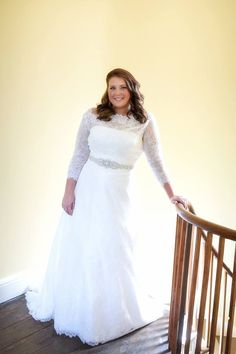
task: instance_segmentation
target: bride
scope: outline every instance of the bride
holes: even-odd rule
[[[106,79],[107,87],[99,105],[84,112],[78,131],[73,155],[70,162],[62,205],[63,209],[54,238],[42,286],[38,291],[27,289],[25,296],[29,311],[35,320],[46,321],[53,319],[56,333],[71,336],[79,336],[84,343],[95,345],[117,338],[149,323],[162,316],[163,308],[160,300],[152,296],[145,290],[135,266],[133,250],[134,246],[134,237],[129,227],[129,212],[130,208],[129,187],[130,179],[136,163],[143,151],[159,182],[163,187],[172,203],[181,203],[186,208],[186,201],[183,197],[175,195],[165,170],[162,157],[159,135],[155,117],[143,107],[143,96],[140,91],[140,84],[129,71],[119,68],[108,72]]]

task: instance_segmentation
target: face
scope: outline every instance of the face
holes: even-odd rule
[[[114,109],[117,113],[126,114],[128,110],[129,103],[131,95],[129,91],[126,83],[124,79],[119,77],[111,77],[108,83],[108,94],[109,100],[112,104]]]

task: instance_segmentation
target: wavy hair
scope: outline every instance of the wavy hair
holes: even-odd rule
[[[147,120],[147,114],[143,106],[144,98],[143,94],[139,91],[140,85],[138,81],[137,81],[131,73],[124,69],[116,68],[109,72],[106,77],[106,82],[107,86],[106,90],[101,99],[101,103],[97,104],[96,111],[98,115],[97,119],[106,121],[110,121],[112,115],[116,113],[112,105],[109,100],[108,93],[109,80],[115,76],[124,79],[130,93],[130,102],[129,109],[127,113],[127,117],[128,115],[129,119],[132,114],[136,120],[137,120],[141,123],[145,123]]]

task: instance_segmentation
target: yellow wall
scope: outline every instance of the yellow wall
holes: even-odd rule
[[[44,261],[61,211],[61,203],[68,164],[74,145],[75,136],[83,112],[98,103],[105,89],[105,74],[115,67],[122,67],[131,71],[140,82],[145,98],[145,107],[156,115],[159,124],[165,160],[175,191],[187,197],[193,204],[199,215],[232,228],[236,227],[235,209],[236,179],[235,155],[236,147],[236,72],[235,65],[236,43],[235,1],[185,1],[81,0],[59,1],[2,0],[0,9],[1,45],[0,50],[1,84],[1,222],[0,278],[31,268]],[[156,238],[159,251],[173,244],[175,216],[175,210],[156,181],[143,157],[137,165],[137,196],[143,205],[143,229],[146,233],[146,240]],[[154,258],[159,254],[153,251]]]

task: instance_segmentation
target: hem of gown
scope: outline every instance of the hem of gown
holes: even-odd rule
[[[79,337],[80,340],[85,344],[87,344],[93,346],[106,343],[113,340],[117,339],[138,329],[144,327],[149,324],[163,317],[163,313],[162,315],[158,314],[154,319],[148,321],[144,321],[143,323],[138,325],[138,326],[130,328],[121,332],[120,332],[118,336],[113,336],[109,338],[97,340],[98,341],[92,341],[84,339],[79,333],[71,331],[67,331],[55,326],[55,322],[54,324],[54,328],[57,334],[60,335],[65,335],[71,338],[75,337]],[[37,321],[43,322],[47,322],[53,320],[55,320],[54,319],[53,315],[45,318],[41,318],[37,316],[31,307],[29,301],[28,297],[27,292],[25,294],[26,304],[29,314]]]
[[[90,341],[85,339],[78,333],[73,332],[69,331],[61,330],[58,328],[54,327],[55,330],[58,335],[65,335],[71,338],[74,337],[79,337],[80,340],[85,344],[92,345],[90,346],[95,346],[100,344],[104,344],[108,342],[112,341],[131,333],[136,330],[146,326],[151,323],[162,317],[157,316],[157,318],[143,323],[144,324],[139,325],[128,330],[124,330],[123,332],[120,332],[118,336],[113,336],[109,338],[97,340],[98,341]]]
[[[37,321],[43,322],[47,322],[52,320],[54,319],[53,316],[50,316],[45,318],[37,317],[37,315],[36,315],[34,310],[31,308],[30,303],[28,296],[28,291],[23,295],[25,296],[26,304],[28,311],[29,314]],[[29,292],[31,292],[30,290]]]

